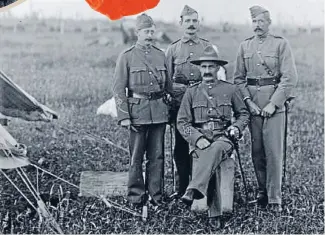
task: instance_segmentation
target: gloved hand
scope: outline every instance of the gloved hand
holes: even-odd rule
[[[210,146],[211,144],[206,138],[203,137],[199,138],[199,139],[196,144],[197,147],[202,150],[203,149],[204,149]]]
[[[130,130],[132,130],[136,132],[138,132],[138,130],[134,127],[133,127],[130,119],[125,119],[123,120],[122,120],[120,124],[121,126],[126,128]]]
[[[228,127],[227,130],[227,131],[229,135],[237,140],[240,138],[240,132],[238,128],[239,127],[233,126],[232,125]]]

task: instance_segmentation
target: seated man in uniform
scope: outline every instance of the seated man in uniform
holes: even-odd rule
[[[198,158],[197,166],[194,170],[191,182],[187,188],[185,193],[181,198],[184,203],[191,205],[194,199],[201,199],[208,195],[208,189],[210,181],[215,174],[221,162],[231,156],[234,149],[233,142],[228,138],[230,134],[233,138],[239,138],[247,125],[249,120],[249,113],[239,91],[236,86],[225,81],[221,81],[217,79],[217,73],[220,67],[228,63],[228,62],[219,59],[217,54],[212,46],[207,46],[201,56],[197,59],[190,62],[199,66],[202,78],[202,82],[192,85],[186,92],[181,104],[177,119],[177,127],[183,137],[189,142],[192,151]],[[217,212],[209,215],[209,223],[215,227],[220,228],[220,217],[222,213],[220,199],[220,189],[216,188],[216,203]],[[232,124],[232,111],[236,120]],[[208,202],[210,208],[212,204]]]

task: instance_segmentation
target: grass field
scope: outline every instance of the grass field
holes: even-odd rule
[[[31,161],[36,163],[41,158],[46,159],[40,166],[78,185],[81,172],[87,170],[99,171],[103,170],[127,171],[129,159],[124,152],[102,142],[86,137],[85,132],[106,138],[126,148],[128,135],[127,131],[117,126],[115,120],[106,116],[96,116],[96,109],[111,97],[112,77],[117,56],[126,46],[120,44],[120,36],[115,32],[106,32],[102,34],[117,40],[114,45],[104,47],[99,45],[88,47],[89,40],[101,36],[95,33],[70,31],[63,34],[57,32],[25,30],[12,31],[5,27],[7,20],[1,20],[0,35],[0,68],[18,84],[37,99],[59,113],[59,120],[49,123],[30,123],[19,120],[12,120],[8,129],[18,141],[27,145]],[[311,34],[302,34],[292,33],[285,35],[290,41],[295,58],[299,76],[299,82],[295,92],[296,97],[289,123],[287,180],[283,190],[284,210],[280,218],[252,206],[247,208],[241,203],[244,193],[240,179],[236,186],[234,212],[219,233],[324,233],[324,136],[324,57],[323,32]],[[118,210],[105,208],[103,203],[96,199],[78,197],[78,191],[45,175],[41,175],[39,185],[41,193],[48,193],[54,184],[57,193],[58,183],[63,187],[64,196],[70,191],[70,203],[59,209],[53,205],[51,210],[61,225],[65,233],[213,233],[206,225],[206,215],[192,213],[179,204],[170,204],[160,213],[149,212],[149,220],[145,222]],[[0,233],[40,233],[51,232],[38,225],[38,217],[27,209],[27,203],[3,177],[0,177]],[[232,74],[234,60],[239,43],[251,34],[248,28],[229,33],[222,33],[217,30],[212,31],[202,30],[201,36],[210,40],[218,46],[224,58],[230,61],[228,72]],[[242,157],[251,199],[253,199],[256,183],[249,151],[250,147],[249,134],[246,130],[245,139],[241,141]],[[166,152],[166,191],[170,193],[170,153]],[[170,34],[174,40],[181,34],[170,25]],[[121,204],[128,205],[122,197],[113,199]],[[78,27],[85,28],[88,22],[75,22]],[[27,167],[29,174],[35,180],[35,170]],[[17,177],[12,171],[10,175],[17,181]]]

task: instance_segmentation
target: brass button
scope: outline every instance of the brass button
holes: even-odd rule
[[[145,53],[146,54],[148,54],[147,50]]]
[[[213,121],[213,118],[210,118],[210,121]]]
[[[211,86],[207,87],[210,89],[213,87]]]
[[[188,44],[191,46],[194,44],[192,43]]]
[[[192,56],[193,54],[191,51],[190,55]]]
[[[257,51],[258,54],[261,54],[261,51]]]
[[[189,74],[192,76],[195,74],[191,73]]]
[[[209,107],[209,111],[212,111],[214,109],[210,108]]]
[[[153,85],[152,81],[150,84],[151,85]]]
[[[258,66],[260,66],[259,62],[257,65]]]
[[[150,74],[152,74],[151,70],[149,73]]]
[[[214,97],[209,96],[209,99],[212,99]]]

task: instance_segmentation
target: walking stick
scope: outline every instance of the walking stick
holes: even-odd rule
[[[244,174],[244,170],[243,169],[240,155],[239,150],[239,145],[238,140],[233,140],[234,146],[234,148],[238,157],[238,160],[241,173],[244,187],[246,199],[246,204],[248,201],[248,192],[247,188],[246,179]]]
[[[176,192],[175,174],[174,164],[174,160],[173,145],[173,125],[171,122],[170,127],[170,150],[171,160],[172,174],[172,178],[173,192]]]
[[[289,107],[290,103],[295,97],[292,96],[287,99],[284,104],[285,108],[285,119],[284,132],[284,136],[283,145],[284,143],[283,150],[283,177],[282,182],[283,180],[283,186],[285,183],[286,176],[286,172],[287,154],[287,135],[288,129],[287,131],[288,125],[288,117]]]
[[[234,149],[237,155],[242,178],[245,192],[246,202],[247,204],[248,200],[248,192],[247,187],[246,180],[244,172],[242,165],[241,159],[239,151],[239,139],[236,139],[236,137],[231,135],[227,132],[226,131],[226,136],[231,140],[234,145]]]

